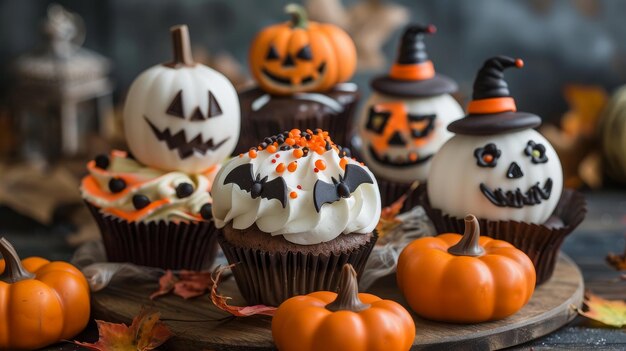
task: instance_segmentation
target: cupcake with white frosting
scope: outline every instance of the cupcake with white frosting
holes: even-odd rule
[[[100,228],[108,259],[112,262],[131,262],[140,265],[158,267],[166,269],[190,269],[199,270],[209,268],[214,259],[217,247],[214,224],[211,218],[211,206],[212,200],[209,193],[215,174],[220,167],[215,166],[201,173],[193,174],[177,171],[166,171],[143,165],[132,158],[125,152],[114,150],[108,156],[100,155],[87,164],[89,174],[81,180],[81,189],[82,196],[97,222]]]
[[[360,274],[376,240],[375,228],[380,216],[381,202],[376,179],[367,167],[348,157],[341,147],[333,143],[327,132],[294,129],[265,139],[258,146],[226,163],[216,176],[212,192],[214,204],[212,210],[216,226],[220,229],[218,240],[229,262],[238,264],[234,267],[235,278],[243,295],[250,304],[278,305],[287,298],[320,290],[335,290],[342,265],[350,262]]]

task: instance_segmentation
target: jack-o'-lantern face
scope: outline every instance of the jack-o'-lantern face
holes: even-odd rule
[[[456,135],[443,146],[434,158],[427,184],[430,201],[433,207],[442,209],[445,213],[461,218],[470,211],[480,217],[492,220],[515,220],[540,224],[546,221],[553,211],[560,197],[563,184],[561,164],[555,151],[546,139],[531,128],[524,131],[484,136]]]
[[[462,116],[463,112],[457,102],[449,95],[442,95],[434,97],[400,100],[375,93],[370,99],[359,123],[359,129],[362,145],[362,155],[367,165],[378,175],[389,179],[408,183],[418,179],[424,181],[427,175],[429,161],[438,149],[452,134],[446,130],[447,125],[452,121]]]
[[[323,45],[320,43],[311,43],[305,35],[294,35],[291,40],[287,37],[277,37],[274,42],[268,46],[264,62],[262,63],[261,76],[265,84],[270,85],[275,89],[280,90],[294,90],[299,91],[314,90],[322,84],[326,72],[328,57],[327,59],[326,51],[318,47]],[[289,40],[288,42],[283,42],[284,40]]]

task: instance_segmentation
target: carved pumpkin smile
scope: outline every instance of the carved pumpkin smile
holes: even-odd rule
[[[549,200],[552,190],[553,182],[551,178],[547,178],[542,188],[539,182],[533,185],[524,193],[518,188],[514,190],[509,190],[505,191],[501,188],[491,189],[483,183],[480,183],[480,189],[483,195],[491,202],[495,205],[501,207],[506,207],[521,208],[525,206],[531,206],[539,204],[544,200]]]
[[[326,63],[322,62],[316,70],[317,74],[312,74],[307,76],[303,78],[298,83],[294,77],[290,76],[283,76],[277,73],[273,73],[267,68],[263,68],[262,72],[269,80],[277,84],[291,86],[296,85],[305,86],[310,84],[314,84],[316,81],[323,80],[324,75],[326,68]]]
[[[212,137],[205,141],[201,133],[189,140],[184,129],[182,129],[176,133],[172,133],[169,128],[161,130],[152,123],[148,118],[143,116],[158,140],[166,143],[167,147],[171,150],[176,150],[178,153],[180,158],[183,159],[190,157],[196,152],[205,155],[209,151],[215,151],[227,142],[230,138],[230,136],[215,144]]]

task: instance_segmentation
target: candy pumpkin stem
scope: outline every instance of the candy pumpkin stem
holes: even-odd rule
[[[461,256],[472,256],[474,257],[484,255],[484,249],[479,245],[480,231],[480,227],[477,218],[473,215],[467,215],[465,218],[465,231],[460,241],[455,245],[449,248],[448,251],[451,254]]]
[[[329,310],[335,312],[335,311],[346,310],[354,312],[358,312],[369,308],[370,304],[365,304],[359,299],[358,292],[357,274],[351,264],[345,264],[342,269],[337,296],[335,300],[324,307]]]
[[[308,17],[305,8],[300,5],[291,3],[285,6],[285,12],[292,16],[292,24],[294,28],[308,28]]]
[[[189,33],[187,25],[178,25],[171,28],[170,31],[172,36],[173,50],[174,57],[172,62],[164,64],[169,67],[176,68],[182,66],[193,66],[195,63],[192,56],[191,50],[191,46],[189,37]]]
[[[22,280],[31,279],[35,277],[35,275],[24,268],[17,253],[14,248],[9,241],[4,238],[0,238],[0,253],[5,262],[5,269],[4,273],[0,276],[0,280],[4,281],[11,284]]]

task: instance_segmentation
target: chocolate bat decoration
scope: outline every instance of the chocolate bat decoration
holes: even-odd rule
[[[267,180],[267,176],[261,179],[259,175],[254,176],[253,169],[251,164],[243,164],[233,169],[226,177],[224,181],[224,185],[232,183],[237,185],[243,190],[251,193],[251,197],[255,199],[259,197],[267,199],[276,199],[280,201],[284,209],[286,205],[288,189],[283,177],[278,177],[268,182]]]
[[[323,204],[336,202],[342,198],[349,198],[354,191],[362,184],[366,183],[370,184],[374,183],[370,175],[361,167],[354,165],[347,165],[345,171],[343,178],[340,174],[338,182],[334,177],[332,178],[333,184],[328,183],[320,180],[317,180],[314,186],[314,204],[317,212],[319,213]]]

